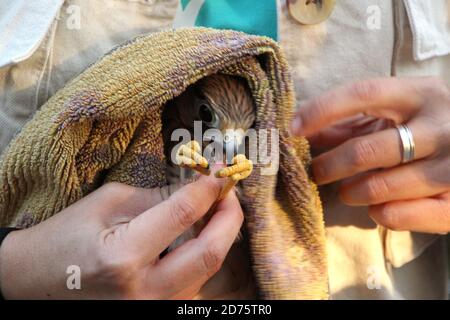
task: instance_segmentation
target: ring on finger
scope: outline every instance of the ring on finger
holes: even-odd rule
[[[395,126],[398,131],[400,137],[402,148],[402,158],[401,163],[406,163],[410,162],[414,160],[415,152],[415,145],[413,137],[412,132],[408,126],[404,124],[402,124]]]

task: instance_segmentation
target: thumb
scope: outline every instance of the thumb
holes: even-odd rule
[[[204,216],[216,201],[225,182],[225,179],[217,178],[212,174],[208,176],[202,176],[196,181],[182,187],[171,195],[168,199],[145,211],[130,221],[126,229],[126,234],[124,238],[125,244],[128,248],[134,250],[141,255],[144,254],[151,261],[162,252],[179,236],[193,225],[197,221]],[[213,170],[217,170],[217,165]]]

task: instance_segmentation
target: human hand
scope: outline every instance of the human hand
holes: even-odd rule
[[[221,266],[240,229],[243,219],[243,214],[234,192],[230,192],[217,206],[214,215],[197,238],[190,240],[161,258],[160,254],[181,234],[205,214],[216,200],[222,187],[224,179],[216,179],[213,174],[183,187],[169,197],[167,188],[143,189],[116,183],[107,184],[45,221],[31,228],[10,233],[4,241],[0,249],[0,285],[5,298],[78,298],[169,299],[190,298],[196,295],[202,286]],[[67,278],[66,269],[72,265],[80,266],[81,274],[81,290],[69,290],[66,285]]]
[[[303,105],[294,118],[291,129],[293,134],[307,136],[312,146],[326,151],[313,159],[312,169],[316,182],[320,185],[342,180],[339,192],[343,203],[355,206],[369,206],[369,214],[378,223],[390,229],[437,233],[448,233],[450,229],[450,90],[446,83],[437,78],[380,78],[348,84],[327,92]],[[415,161],[402,164],[402,145],[395,124],[406,124],[412,132],[415,144]]]

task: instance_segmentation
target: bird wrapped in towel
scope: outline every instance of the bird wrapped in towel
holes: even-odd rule
[[[251,93],[251,103],[254,109],[251,127],[258,132],[276,131],[279,139],[266,141],[258,134],[258,148],[266,149],[271,156],[268,161],[253,161],[251,174],[241,181],[241,203],[245,216],[245,239],[235,245],[248,244],[248,258],[244,259],[254,281],[252,286],[257,297],[265,299],[328,299],[328,286],[325,237],[322,209],[316,186],[307,176],[310,160],[309,147],[306,139],[290,137],[288,129],[294,107],[294,93],[287,63],[278,45],[271,39],[233,31],[202,28],[185,28],[141,36],[114,49],[71,81],[47,101],[14,139],[2,155],[0,161],[0,226],[30,227],[52,216],[105,183],[114,181],[144,188],[161,187],[168,184],[167,164],[163,126],[164,110],[174,107],[184,92],[197,84],[201,87],[213,75],[231,77]],[[248,172],[239,166],[245,159],[240,158],[231,163],[234,168],[222,173],[227,179],[238,173],[244,177]],[[204,106],[201,112],[206,122],[214,124],[214,116],[209,119]],[[209,102],[208,106],[224,121],[226,117]],[[208,98],[205,88],[199,97]]]
[[[226,162],[229,166],[215,173],[216,177],[228,179],[219,196],[219,200],[225,196],[239,181],[248,177],[251,173],[253,165],[245,154],[244,141],[247,130],[251,127],[255,119],[255,109],[251,92],[244,79],[221,74],[213,74],[202,79],[187,88],[182,94],[170,101],[164,108],[162,118],[162,130],[166,160],[168,165],[167,178],[169,183],[176,185],[187,177],[191,177],[195,171],[208,176],[211,173],[209,169],[211,163],[215,161]],[[256,297],[255,288],[248,264],[247,248],[244,243],[235,243],[228,254],[221,268],[203,287],[196,297],[198,299],[251,299]],[[198,236],[211,217],[210,212],[174,241],[168,251],[172,250],[189,240]],[[189,137],[193,138],[195,134],[194,129],[196,120],[201,128],[202,146],[195,140],[177,145],[172,136],[176,130],[185,129],[189,131]],[[213,143],[218,147],[218,151],[206,156],[204,150],[208,149],[208,143]],[[243,237],[240,232],[237,242]],[[185,172],[184,168],[191,169]]]

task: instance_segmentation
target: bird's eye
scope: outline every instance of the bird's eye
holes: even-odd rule
[[[202,122],[209,126],[213,126],[215,124],[216,120],[216,116],[213,110],[211,110],[210,106],[206,104],[201,104],[198,111],[198,115],[199,117]]]

